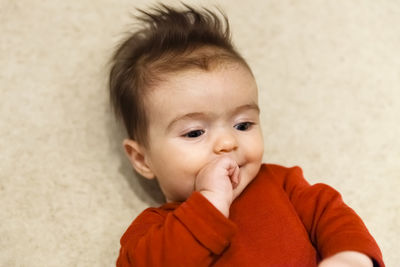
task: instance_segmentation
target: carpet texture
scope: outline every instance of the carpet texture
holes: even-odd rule
[[[106,0],[54,1],[0,0],[0,266],[113,266],[119,250],[119,239],[126,228],[141,210],[160,201],[157,186],[136,177],[124,155],[121,144],[125,132],[115,123],[109,108],[107,90],[108,60],[117,43],[132,24],[131,15],[136,7],[144,8],[155,2],[148,1]],[[300,165],[310,183],[322,182],[330,184],[341,192],[346,202],[361,216],[381,247],[388,266],[397,266],[399,261],[400,212],[400,1],[353,0],[321,1],[258,0],[236,1],[222,0],[218,1],[184,1],[211,7],[217,3],[229,16],[235,43],[253,69],[260,89],[260,101],[265,142],[265,161],[289,166]]]

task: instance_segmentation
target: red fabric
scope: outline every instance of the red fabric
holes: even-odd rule
[[[239,197],[231,205],[229,219],[224,217],[208,200],[196,191],[183,203],[168,203],[159,208],[150,208],[141,213],[131,225],[121,239],[121,248],[117,263],[118,267],[135,266],[259,266],[316,266],[321,258],[327,257],[341,251],[350,250],[358,251],[370,256],[374,261],[375,266],[384,266],[381,253],[376,243],[361,220],[352,209],[344,204],[339,193],[327,185],[319,184],[311,186],[304,179],[300,167],[286,168],[276,165],[263,165],[258,175]]]

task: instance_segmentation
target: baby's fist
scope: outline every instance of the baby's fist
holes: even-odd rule
[[[225,156],[216,159],[207,164],[197,175],[195,185],[195,190],[200,192],[204,196],[219,210],[228,218],[229,213],[229,208],[233,200],[233,190],[239,183],[239,168],[236,162],[232,158]]]

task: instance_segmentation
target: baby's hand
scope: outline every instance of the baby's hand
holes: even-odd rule
[[[319,267],[372,267],[373,263],[370,258],[366,255],[359,252],[353,251],[343,251],[323,260],[318,266]]]
[[[234,199],[233,189],[236,188],[239,183],[239,168],[236,162],[229,157],[225,156],[224,157],[220,157],[209,163],[198,173],[195,184],[195,190],[200,192],[204,196],[220,211],[227,217],[229,216],[229,208]]]

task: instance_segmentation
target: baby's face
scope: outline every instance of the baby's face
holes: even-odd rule
[[[260,126],[257,90],[256,82],[249,70],[239,64],[231,64],[221,67],[217,67],[210,71],[196,70],[190,70],[172,74],[165,80],[152,89],[146,100],[148,104],[149,132],[149,146],[145,152],[145,159],[151,170],[157,179],[168,202],[186,200],[194,190],[195,179],[200,170],[208,163],[223,155],[228,156],[235,160],[240,168],[240,183],[234,190],[234,194],[239,195],[256,175],[260,169],[263,153],[263,140]]]

